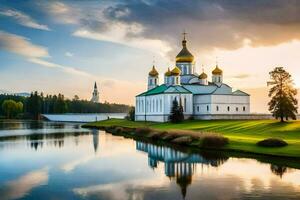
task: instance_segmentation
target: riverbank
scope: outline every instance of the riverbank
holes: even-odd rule
[[[193,120],[184,122],[179,124],[165,123],[141,122],[135,122],[119,119],[112,119],[99,122],[90,123],[83,125],[83,127],[90,128],[97,128],[105,130],[110,128],[121,127],[127,129],[127,132],[131,132],[137,128],[142,128],[146,127],[158,131],[168,131],[184,130],[194,132],[194,134],[201,134],[201,132],[211,132],[219,134],[229,139],[229,143],[221,148],[223,150],[233,151],[275,156],[300,158],[300,120],[281,123],[275,120],[226,120],[204,121]],[[260,147],[256,145],[257,142],[267,138],[272,138],[279,138],[285,140],[289,145],[285,147],[273,148]],[[186,133],[182,132],[182,137]],[[193,145],[191,143],[184,145]],[[139,137],[143,137],[141,134]]]

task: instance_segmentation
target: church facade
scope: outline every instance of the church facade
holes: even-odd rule
[[[223,82],[223,72],[217,64],[212,72],[211,81],[208,80],[208,75],[203,71],[200,75],[196,73],[195,66],[194,57],[187,48],[187,42],[184,36],[182,43],[182,49],[176,57],[176,63],[175,67],[166,71],[164,75],[164,83],[159,85],[159,74],[154,65],[148,75],[148,90],[136,96],[136,100],[135,121],[147,121],[164,122],[169,121],[172,105],[174,100],[181,103],[185,119],[192,117],[196,119],[241,119],[246,118],[250,113],[250,95],[240,90],[233,91],[231,87]]]

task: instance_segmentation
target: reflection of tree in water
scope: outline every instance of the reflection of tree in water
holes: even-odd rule
[[[227,161],[228,157],[224,155],[217,154],[213,152],[207,153],[207,152],[199,154],[191,154],[176,150],[172,148],[164,146],[155,145],[150,143],[146,143],[138,141],[136,141],[136,149],[148,153],[148,165],[153,169],[157,167],[159,162],[163,162],[164,164],[165,175],[171,179],[175,178],[177,183],[180,187],[183,198],[185,198],[187,190],[188,185],[192,184],[192,177],[196,170],[197,164],[198,164],[216,167],[219,166]]]
[[[281,179],[282,177],[287,171],[287,167],[273,164],[271,164],[270,168],[273,174],[274,174],[278,176],[280,176]]]
[[[30,141],[30,147],[36,150],[38,150],[38,149],[43,147],[43,139],[44,135],[40,134],[34,134],[26,136],[26,139]]]

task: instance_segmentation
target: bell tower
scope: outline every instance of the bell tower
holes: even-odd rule
[[[94,88],[92,95],[91,101],[95,103],[99,103],[99,93],[97,88],[97,84],[95,81]]]

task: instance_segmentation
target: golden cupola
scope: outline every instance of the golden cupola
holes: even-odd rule
[[[155,77],[159,75],[159,74],[154,65],[153,65],[152,70],[149,72],[149,76]]]
[[[194,61],[194,57],[189,51],[187,48],[186,42],[187,44],[187,42],[185,38],[185,32],[184,34],[184,38],[182,42],[182,47],[183,47],[181,51],[180,51],[176,57],[176,62],[192,62]]]
[[[166,73],[165,71],[165,76],[171,76],[172,74],[169,68],[168,69]]]
[[[222,75],[223,73],[223,72],[218,66],[217,64],[215,68],[212,72],[212,74],[215,75]]]
[[[208,76],[207,75],[205,72],[202,72],[199,77],[199,79],[207,79]]]
[[[172,68],[171,75],[174,76],[179,76],[181,73],[181,71],[176,65],[173,70]]]

